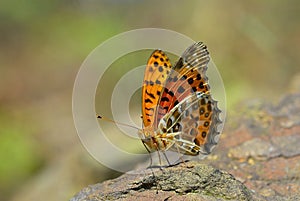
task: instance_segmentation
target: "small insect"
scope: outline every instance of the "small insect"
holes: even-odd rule
[[[210,88],[206,74],[210,57],[206,46],[201,42],[196,42],[185,50],[185,51],[173,67],[167,55],[161,50],[155,50],[151,55],[148,61],[145,71],[142,89],[142,109],[143,129],[139,130],[139,135],[143,143],[148,151],[165,151],[169,150],[176,151],[182,154],[195,156],[198,155],[207,155],[211,153],[212,149],[217,143],[220,132],[218,127],[221,123],[220,116],[221,110],[218,108],[217,103],[212,97],[210,93]]]

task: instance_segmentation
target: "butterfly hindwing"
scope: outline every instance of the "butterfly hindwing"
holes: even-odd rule
[[[217,102],[212,99],[211,96],[202,92],[196,92],[187,97],[182,101],[177,104],[171,111],[162,118],[158,126],[159,131],[168,133],[173,134],[175,139],[173,145],[170,149],[175,151],[179,151],[184,154],[191,155],[197,155],[200,153],[204,155],[209,154],[214,146],[216,145],[218,140],[216,136],[219,136],[218,126],[221,122],[219,118],[220,111],[217,106]]]

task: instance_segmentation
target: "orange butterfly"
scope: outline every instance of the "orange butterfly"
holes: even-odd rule
[[[150,57],[146,66],[142,91],[142,107],[143,129],[138,131],[144,145],[152,151],[161,151],[172,150],[188,155],[207,155],[217,143],[219,134],[218,126],[221,124],[220,115],[221,111],[217,106],[217,101],[213,100],[210,93],[210,88],[208,83],[208,79],[205,75],[210,58],[207,48],[202,42],[197,42],[187,48],[173,68],[169,59],[163,51],[159,50],[155,50]]]

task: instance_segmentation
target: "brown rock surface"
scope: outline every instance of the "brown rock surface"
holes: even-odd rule
[[[169,167],[161,170],[157,169],[153,174],[150,170],[139,172],[131,172],[131,174],[126,174],[116,179],[108,181],[85,188],[71,200],[73,201],[80,200],[212,200],[258,200],[251,191],[246,188],[242,183],[226,172],[214,168],[208,165],[195,162],[189,162],[187,163],[182,163],[173,167]]]
[[[272,105],[258,101],[239,110],[239,114],[229,121],[222,137],[215,153],[218,157],[218,160],[210,161],[210,164],[227,171],[244,183],[246,187],[263,196],[267,200],[300,200],[300,94],[289,94],[282,98],[277,105]],[[234,141],[233,146],[227,146],[227,139]]]

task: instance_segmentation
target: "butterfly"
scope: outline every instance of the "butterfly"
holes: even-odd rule
[[[182,154],[195,156],[200,155],[204,156],[209,154],[217,143],[220,132],[218,127],[221,123],[220,116],[221,110],[218,108],[217,103],[212,97],[206,73],[210,59],[209,53],[206,46],[201,42],[196,42],[186,49],[177,62],[173,67],[166,53],[161,50],[155,50],[151,55],[146,66],[142,88],[142,112],[143,128],[139,130],[139,135],[147,150],[154,151],[168,151],[166,150],[176,151]]]

